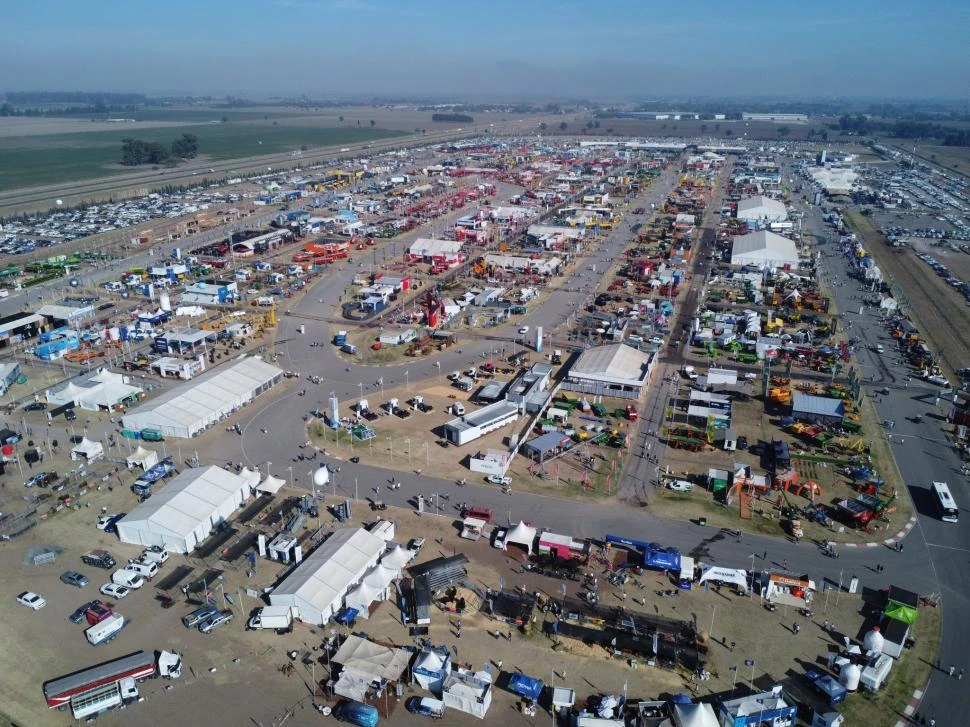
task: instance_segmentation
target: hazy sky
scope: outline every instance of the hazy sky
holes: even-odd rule
[[[660,95],[738,95],[927,97],[970,98],[970,55],[963,41],[970,29],[970,4],[945,1],[791,0],[700,0],[655,2],[651,0],[296,0],[102,0],[39,0],[5,5],[0,61],[2,90],[86,90],[265,95],[417,95],[466,98],[583,97],[598,99],[642,98]]]

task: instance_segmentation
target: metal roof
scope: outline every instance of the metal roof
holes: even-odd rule
[[[797,392],[792,397],[792,408],[793,414],[805,414],[817,416],[835,417],[842,418],[845,413],[845,408],[842,400],[833,398],[808,395]]]
[[[613,344],[594,348],[584,351],[578,361],[573,365],[568,374],[569,378],[583,379],[635,386],[644,385],[652,355],[623,344]]]

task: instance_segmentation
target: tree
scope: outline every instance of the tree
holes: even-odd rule
[[[198,141],[195,135],[185,133],[181,138],[174,140],[171,144],[171,155],[178,158],[187,159],[196,157],[198,152]]]
[[[344,115],[343,117],[342,115],[338,117],[339,121],[339,122],[343,123],[344,121]]]
[[[222,116],[221,121],[223,123],[227,123],[228,121],[228,117],[226,116]]]
[[[725,136],[729,137],[733,136],[733,130],[731,129],[727,129],[725,132]]]
[[[372,119],[371,119],[369,123],[372,128],[376,125],[376,121]]]
[[[559,128],[561,131],[565,131],[568,127],[568,123],[564,121],[559,124]]]
[[[790,133],[790,128],[786,126],[782,126],[777,129],[777,133],[782,136],[784,137],[789,135]]]

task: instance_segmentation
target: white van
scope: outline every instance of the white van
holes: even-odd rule
[[[152,562],[159,564],[159,565],[167,561],[171,554],[166,549],[156,546],[151,546],[144,551],[138,559],[138,561],[145,563]]]
[[[158,563],[154,562],[148,562],[132,561],[122,569],[130,571],[142,577],[146,580],[151,580],[158,572]]]
[[[144,586],[145,582],[144,578],[136,572],[125,567],[114,572],[112,576],[112,582],[130,589],[138,589]]]
[[[672,491],[686,493],[692,491],[693,486],[690,482],[683,480],[674,480],[666,482],[666,487]]]

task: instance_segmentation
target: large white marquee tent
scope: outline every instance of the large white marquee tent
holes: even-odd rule
[[[189,553],[211,533],[216,526],[225,521],[247,500],[250,494],[250,485],[245,479],[220,467],[211,466],[184,470],[150,498],[136,507],[117,524],[119,538],[122,542],[146,546],[158,546],[174,552]]]
[[[163,394],[145,405],[132,410],[123,417],[124,427],[131,430],[154,429],[169,437],[190,438],[199,434],[209,427],[232,414],[282,380],[283,370],[254,357],[247,357],[227,366],[205,374],[192,381]]]

